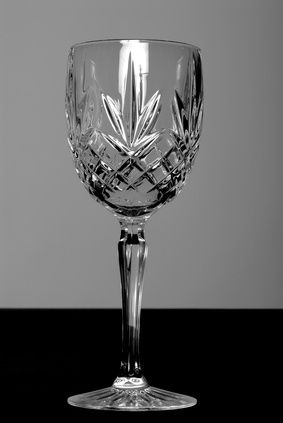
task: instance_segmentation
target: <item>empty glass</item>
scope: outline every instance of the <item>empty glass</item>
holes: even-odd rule
[[[180,42],[140,39],[87,41],[72,46],[69,53],[66,87],[66,114],[69,144],[78,176],[91,196],[116,216],[121,226],[121,235],[118,247],[122,294],[122,345],[121,366],[117,377],[110,387],[70,397],[67,401],[72,405],[96,409],[108,409],[134,411],[175,409],[196,405],[196,398],[150,387],[142,372],[139,354],[140,315],[144,268],[147,254],[147,247],[144,236],[144,226],[149,217],[165,204],[174,199],[181,190],[191,169],[198,151],[203,115],[203,87],[200,48]]]

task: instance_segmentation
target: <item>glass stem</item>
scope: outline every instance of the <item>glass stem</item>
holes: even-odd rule
[[[144,220],[127,222],[121,220],[121,236],[118,245],[118,252],[121,280],[122,302],[122,350],[121,363],[119,375],[114,382],[113,386],[119,388],[134,388],[147,386],[146,379],[143,377],[141,368],[139,347],[140,329],[140,318],[144,268],[148,249],[144,237]]]

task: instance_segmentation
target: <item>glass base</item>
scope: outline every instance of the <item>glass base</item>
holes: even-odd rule
[[[146,411],[171,410],[190,407],[196,404],[197,400],[192,397],[172,392],[149,386],[137,389],[131,388],[127,389],[127,388],[122,389],[111,386],[111,387],[69,397],[67,402],[71,405],[79,407],[101,410],[130,411]]]

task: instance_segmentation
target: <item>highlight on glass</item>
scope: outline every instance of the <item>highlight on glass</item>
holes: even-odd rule
[[[144,233],[147,220],[163,206],[177,197],[188,178],[198,152],[203,116],[203,81],[200,51],[198,47],[182,42],[140,39],[92,41],[76,44],[70,48],[68,59],[65,104],[68,138],[68,142],[77,174],[88,193],[116,217],[120,225],[121,234],[118,246],[122,299],[122,347],[120,368],[111,386],[90,392],[71,396],[67,401],[72,405],[85,408],[128,411],[167,410],[193,406],[197,401],[191,396],[172,392],[150,386],[141,367],[139,348],[140,318],[144,268],[148,251]]]

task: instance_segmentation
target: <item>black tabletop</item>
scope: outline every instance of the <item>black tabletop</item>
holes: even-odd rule
[[[281,344],[283,310],[265,310],[143,309],[141,317],[141,350],[144,373],[149,383],[153,386],[193,396],[198,400],[197,405],[188,409],[158,412],[114,412],[87,410],[69,406],[66,401],[68,396],[110,386],[117,374],[120,360],[121,336],[121,309],[1,309],[0,314],[1,324],[0,379],[0,413],[7,418],[0,421],[12,421],[16,418],[28,418],[30,422],[48,419],[83,422],[88,421],[105,421],[120,418],[127,421],[161,418],[165,416],[181,421],[230,421],[236,417],[244,421],[249,417],[249,421],[255,421],[264,414],[269,417],[282,407],[282,349]]]

